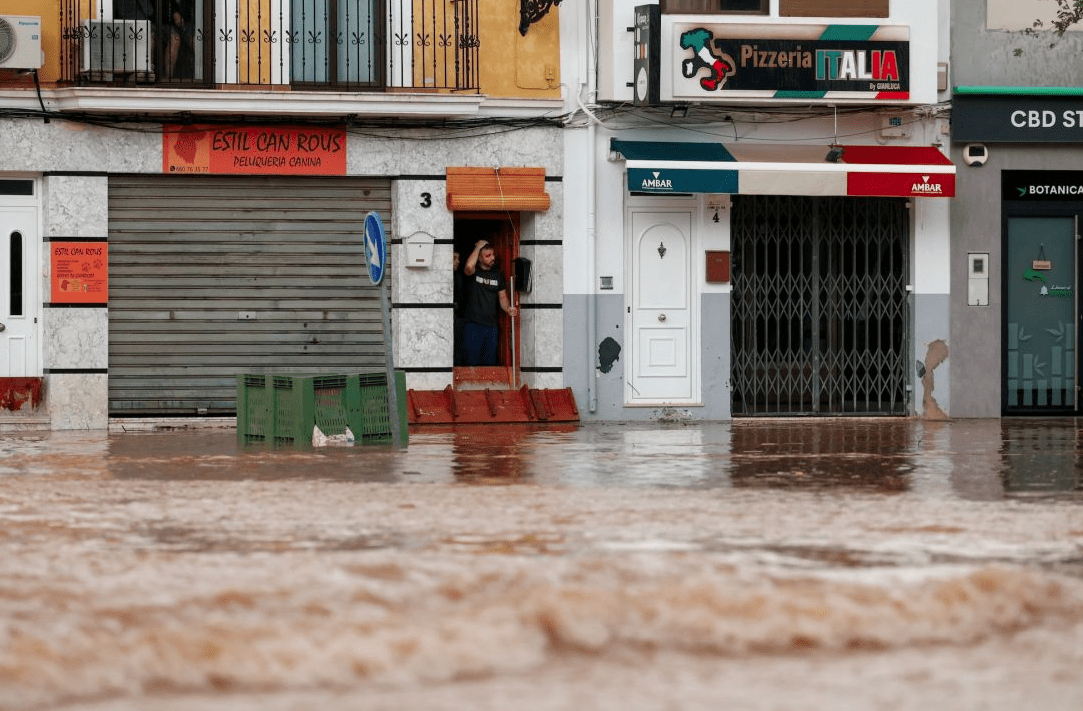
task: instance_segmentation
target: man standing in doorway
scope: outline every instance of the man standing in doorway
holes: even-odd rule
[[[485,240],[478,240],[463,269],[468,283],[464,312],[464,354],[467,366],[497,366],[498,324],[498,308],[514,319],[518,314],[506,292],[507,281],[497,267],[497,258],[494,248]]]

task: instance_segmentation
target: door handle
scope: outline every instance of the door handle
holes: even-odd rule
[[[6,326],[2,323],[0,323],[0,332],[4,331],[6,328]]]
[[[667,321],[666,320],[666,315],[664,314],[659,314],[657,318],[658,318],[658,321],[663,322]]]

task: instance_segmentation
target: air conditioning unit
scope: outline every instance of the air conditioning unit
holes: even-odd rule
[[[37,69],[43,66],[43,55],[41,49],[41,16],[20,16],[0,15],[0,69]]]
[[[81,71],[99,76],[95,78],[111,78],[105,75],[144,73],[152,71],[151,42],[151,29],[149,20],[84,20],[82,24],[82,60]]]

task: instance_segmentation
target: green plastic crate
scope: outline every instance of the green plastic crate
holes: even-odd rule
[[[359,444],[378,444],[391,443],[391,434],[385,372],[348,375],[311,375],[242,374],[237,376],[237,424],[238,440],[242,443],[267,443],[290,446],[311,445],[314,425],[328,436],[343,434],[348,426]],[[399,426],[403,447],[408,443],[405,378],[404,372],[395,371]]]

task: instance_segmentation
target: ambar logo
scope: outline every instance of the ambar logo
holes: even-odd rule
[[[667,189],[672,190],[673,188],[671,180],[660,178],[660,172],[656,171],[652,173],[653,178],[645,178],[642,182],[642,189]]]
[[[929,183],[930,175],[922,175],[922,183],[914,183],[911,189],[912,193],[923,195],[934,195],[943,194],[942,184],[938,182],[934,183]]]

